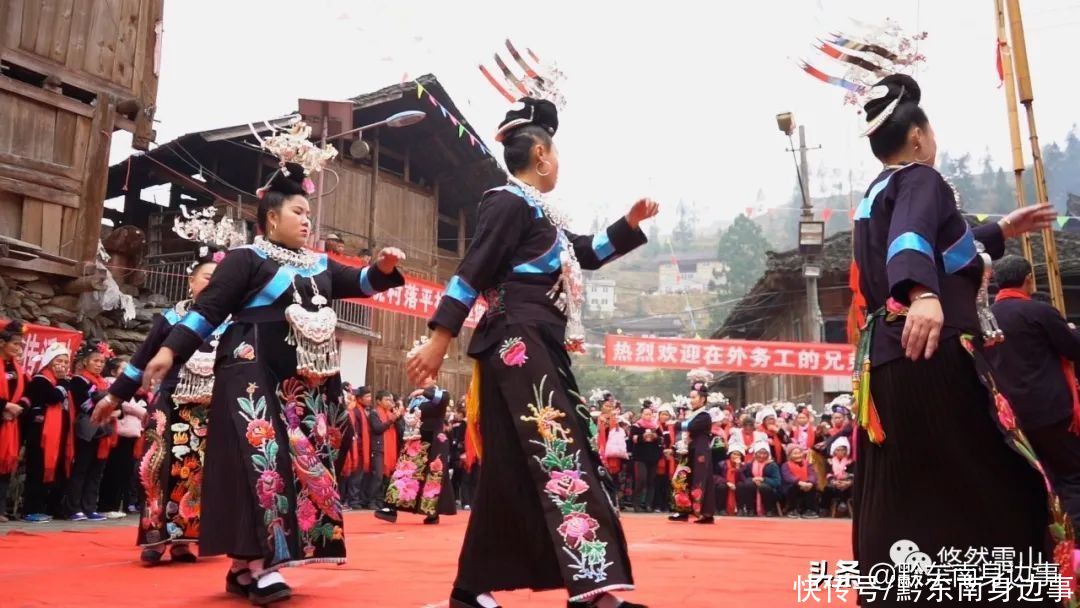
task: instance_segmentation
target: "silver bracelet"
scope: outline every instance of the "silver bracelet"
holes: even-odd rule
[[[912,301],[927,299],[939,299],[938,294],[931,292],[925,292],[915,297]]]

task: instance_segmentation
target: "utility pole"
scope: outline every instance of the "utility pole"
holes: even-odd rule
[[[816,343],[821,342],[822,324],[819,302],[818,283],[818,273],[804,271],[806,282],[807,316],[809,331],[809,341]],[[801,124],[798,129],[799,136],[800,172],[800,187],[803,200],[802,211],[802,222],[814,222],[814,214],[809,194],[809,174],[808,159],[805,132],[805,127]],[[811,381],[811,401],[816,407],[824,405],[824,387],[823,378],[819,376],[812,376]],[[806,254],[806,267],[811,267],[816,257],[812,254]]]
[[[1027,205],[1023,179],[1025,168],[1019,124],[1016,85],[1014,75],[1012,51],[1008,41],[1005,0],[994,0],[997,20],[997,31],[1002,74],[1007,105],[1007,112],[1010,135],[1017,206],[1021,208]],[[1034,261],[1030,237],[1026,232],[1021,238],[1023,256],[1034,266]]]

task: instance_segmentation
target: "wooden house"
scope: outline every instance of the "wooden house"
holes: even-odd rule
[[[82,276],[92,269],[98,245],[111,135],[116,128],[132,132],[136,149],[145,149],[154,137],[153,120],[157,92],[162,22],[163,0],[108,2],[96,0],[0,0],[0,237],[0,267],[23,277],[45,275],[50,282]]]
[[[767,268],[763,276],[735,307],[722,326],[714,331],[712,337],[718,339],[768,340],[800,342],[808,340],[805,280],[802,275],[803,259],[797,248],[789,251],[768,253]],[[820,260],[822,272],[819,282],[819,305],[824,325],[822,333],[823,341],[833,343],[847,343],[847,316],[851,300],[851,293],[848,285],[851,256],[851,231],[845,231],[827,238]],[[725,394],[743,403],[766,402],[775,400],[808,401],[811,393],[811,377],[733,373],[723,375],[722,386]],[[1080,323],[1080,235],[1056,230],[1055,235],[1069,320]],[[825,397],[850,391],[850,379],[841,377],[825,378]],[[1033,246],[1038,284],[1045,288],[1045,262],[1039,237],[1034,237]],[[1021,255],[1019,241],[1008,241],[1007,253]]]
[[[403,111],[421,110],[428,113],[425,121],[401,128],[381,127],[333,142],[341,153],[324,174],[321,234],[335,233],[344,238],[348,254],[363,248],[400,247],[408,257],[402,268],[410,276],[444,284],[454,272],[475,226],[475,206],[486,189],[505,182],[505,174],[468,125],[462,135],[447,117],[467,125],[448,94],[435,77],[427,74],[414,81],[395,85],[350,100],[349,112],[328,122],[328,137],[371,124]],[[134,156],[110,169],[107,197],[123,197],[124,211],[107,210],[105,215],[118,226],[134,225],[146,231],[148,245],[147,276],[139,278],[147,289],[175,298],[183,295],[182,273],[192,254],[191,244],[172,234],[173,219],[182,204],[196,208],[212,204],[246,224],[249,237],[254,234],[255,192],[277,167],[276,159],[260,150],[256,139],[288,124],[288,117],[266,121],[253,115],[253,123],[184,135],[147,153]],[[404,355],[426,330],[425,319],[338,303],[344,379],[398,392],[409,388],[404,373]],[[464,332],[443,368],[440,384],[458,396],[465,393],[472,366],[464,353],[470,332]],[[300,112],[308,124],[322,126],[318,102],[300,101]],[[313,208],[317,208],[316,195],[311,196]]]

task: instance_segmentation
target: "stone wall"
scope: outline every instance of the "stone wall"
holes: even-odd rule
[[[136,315],[133,320],[125,322],[121,310],[103,311],[97,301],[93,289],[87,291],[86,283],[46,274],[0,267],[0,318],[20,320],[25,322],[83,332],[86,336],[107,340],[118,355],[132,355],[146,338],[154,315],[168,304],[163,297],[145,293],[139,294],[137,288],[125,285],[120,289],[136,298]]]

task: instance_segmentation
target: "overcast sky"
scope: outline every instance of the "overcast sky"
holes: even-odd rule
[[[987,148],[997,162],[1009,159],[1004,94],[996,87],[994,0],[759,0],[752,2],[627,2],[550,0],[544,3],[477,0],[461,3],[440,1],[254,0],[187,0],[166,2],[157,127],[159,143],[188,132],[272,118],[295,110],[298,97],[341,99],[399,82],[403,75],[435,74],[497,155],[502,152],[490,137],[507,106],[482,77],[476,65],[488,62],[507,37],[557,63],[568,78],[563,88],[568,100],[557,137],[562,163],[559,197],[573,205],[576,226],[587,227],[594,214],[616,217],[638,196],[650,195],[667,204],[660,225],[671,227],[680,198],[694,204],[703,223],[731,217],[755,203],[760,188],[768,206],[786,205],[795,182],[786,140],[774,125],[777,112],[792,111],[807,130],[810,144],[824,146],[810,158],[837,173],[829,182],[846,181],[849,168],[855,172],[855,189],[861,191],[877,168],[852,107],[843,105],[841,91],[807,77],[796,67],[799,57],[817,58],[811,46],[815,38],[836,30],[853,30],[849,17],[875,24],[890,16],[910,30],[930,32],[920,48],[929,59],[917,75],[942,150],[981,156]],[[1076,120],[1075,38],[1080,29],[1080,0],[1029,0],[1023,2],[1039,129],[1043,143],[1062,138]],[[114,163],[127,156],[130,138],[118,133],[113,150]],[[819,58],[818,65],[840,75],[844,69]]]

